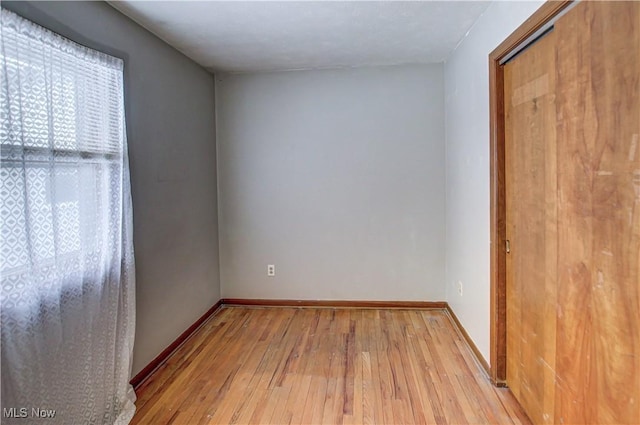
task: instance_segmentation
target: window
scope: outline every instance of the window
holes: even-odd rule
[[[118,228],[121,217],[109,213],[111,203],[120,203],[125,134],[124,129],[123,77],[121,60],[85,48],[53,34],[37,35],[25,23],[4,29],[3,72],[0,146],[2,201],[1,210],[2,262],[0,268],[3,284],[3,296],[18,303],[29,301],[18,294],[26,284],[51,285],[50,279],[66,281],[64,274],[74,273],[78,263],[97,272],[113,259],[106,250],[116,248],[104,245],[101,235],[108,234],[112,228]]]
[[[55,423],[128,423],[135,409],[133,392],[129,380],[135,322],[135,287],[132,233],[132,218],[124,111],[123,61],[79,45],[2,8],[2,36],[0,40],[0,284],[0,311],[2,379],[2,408],[21,407],[55,410]]]

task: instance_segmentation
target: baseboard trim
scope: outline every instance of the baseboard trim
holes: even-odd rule
[[[475,357],[477,361],[487,374],[487,377],[491,380],[490,366],[489,365],[482,355],[480,351],[471,338],[448,303],[446,303],[445,309],[458,331],[461,335],[471,350]],[[500,383],[492,382],[497,386],[501,386]]]
[[[157,356],[144,368],[129,381],[136,391],[161,365],[165,363],[168,359],[182,344],[186,342],[205,321],[215,314],[218,310],[222,308],[224,304],[222,300],[219,300],[206,312],[199,318],[175,340]]]
[[[251,306],[278,307],[301,307],[346,308],[365,308],[412,309],[445,309],[448,304],[444,301],[365,301],[343,300],[301,300],[279,299],[253,299],[231,298],[224,298],[222,301],[224,305]]]

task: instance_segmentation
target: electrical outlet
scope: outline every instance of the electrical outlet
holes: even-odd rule
[[[457,284],[457,290],[460,296],[464,295],[463,294],[463,286],[461,281],[458,281]]]
[[[267,276],[271,277],[275,276],[275,265],[269,264],[271,265],[267,265]]]

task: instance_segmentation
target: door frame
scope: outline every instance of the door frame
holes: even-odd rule
[[[504,83],[504,70],[500,62],[518,48],[528,39],[573,2],[573,0],[548,0],[539,9],[489,54],[490,147],[490,318],[490,377],[495,386],[506,386],[506,307],[506,253],[505,249],[506,231],[505,156]]]

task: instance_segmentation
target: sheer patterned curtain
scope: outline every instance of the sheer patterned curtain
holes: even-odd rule
[[[75,424],[99,424],[128,423],[134,412],[135,395],[129,384],[135,317],[132,215],[123,100],[123,64],[121,60],[76,44],[2,8],[0,104],[1,214],[1,393],[3,423],[33,423],[43,415],[51,417],[46,423]]]

